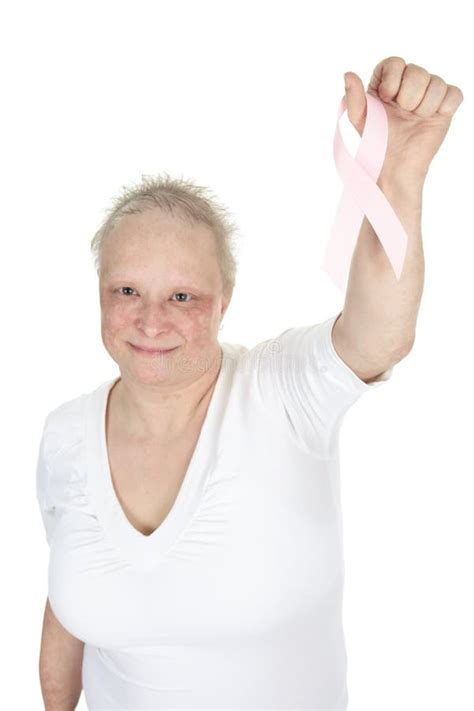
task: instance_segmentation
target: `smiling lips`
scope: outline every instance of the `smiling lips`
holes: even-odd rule
[[[131,346],[136,352],[147,355],[158,355],[165,354],[169,353],[177,348],[177,347],[172,348],[168,349],[153,349],[140,347],[130,343]]]

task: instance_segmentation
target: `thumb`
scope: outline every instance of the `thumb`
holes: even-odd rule
[[[345,88],[345,95],[348,117],[351,122],[361,137],[365,124],[367,112],[367,104],[364,86],[362,81],[358,75],[352,72],[347,72],[344,74]]]

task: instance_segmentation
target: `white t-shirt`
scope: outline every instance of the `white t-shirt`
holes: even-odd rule
[[[82,673],[83,690],[89,710],[168,709],[273,709],[343,710],[347,708],[346,655],[341,609],[344,575],[339,480],[338,435],[344,413],[363,393],[391,378],[393,367],[369,385],[363,382],[335,352],[331,334],[336,315],[319,324],[292,328],[251,348],[224,342],[222,364],[195,450],[173,508],[155,532],[147,537],[134,528],[124,514],[112,484],[105,441],[105,411],[108,394],[117,377],[51,411],[46,418],[38,457],[37,494],[49,544],[48,593],[51,606],[62,626],[85,643]]]

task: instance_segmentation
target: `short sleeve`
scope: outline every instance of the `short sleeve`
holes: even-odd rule
[[[332,330],[340,312],[325,321],[314,325],[289,328],[276,337],[265,342],[265,348],[260,353],[260,383],[276,390],[279,401],[283,406],[287,424],[300,443],[307,449],[330,457],[335,453],[336,437],[344,415],[362,394],[388,381],[392,375],[393,367],[378,375],[373,381],[366,383],[343,361],[336,351],[332,339]],[[263,376],[266,370],[270,377]]]
[[[36,477],[36,494],[43,524],[47,543],[50,544],[55,520],[55,508],[51,501],[49,484],[50,474],[47,458],[46,441],[47,419],[44,424],[37,456]]]

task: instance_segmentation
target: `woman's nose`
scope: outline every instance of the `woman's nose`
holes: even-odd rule
[[[136,324],[150,336],[168,328],[170,323],[169,314],[165,304],[159,304],[150,302],[143,305],[137,317]]]

